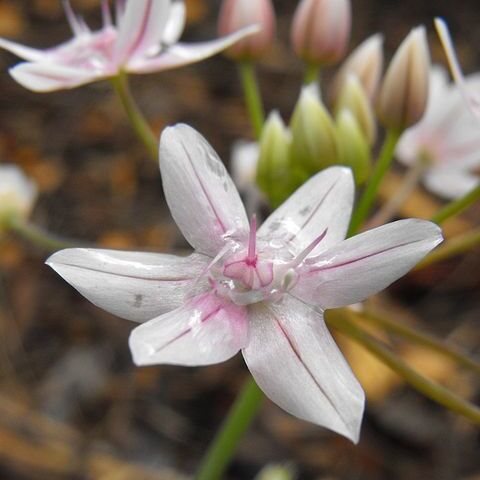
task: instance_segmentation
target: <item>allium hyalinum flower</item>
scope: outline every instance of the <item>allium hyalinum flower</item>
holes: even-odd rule
[[[220,35],[227,35],[247,26],[254,24],[258,25],[260,29],[258,32],[237,42],[226,51],[227,55],[237,60],[255,60],[261,57],[269,48],[273,42],[275,36],[276,20],[273,5],[271,0],[224,0],[220,11],[218,28]]]
[[[72,39],[55,47],[44,50],[40,50],[24,46],[5,39],[0,39],[0,47],[26,60],[9,70],[15,80],[28,89],[42,92],[73,88],[84,84],[118,75],[122,71],[140,74],[155,72],[174,68],[199,61],[218,53],[245,36],[257,31],[257,27],[249,27],[222,38],[197,44],[178,43],[185,24],[185,8],[183,0],[116,0],[116,26],[113,22],[107,0],[102,0],[103,26],[99,31],[91,31],[82,18],[78,16],[72,11],[69,2],[65,0],[64,4],[67,17],[74,35]]]
[[[27,177],[25,175],[20,168],[12,164],[2,164],[0,167],[0,223],[8,217],[13,216],[21,217],[25,218],[29,215],[37,196],[37,188],[34,182]]]
[[[332,64],[338,62],[344,55],[348,45],[351,31],[351,5],[350,0],[301,0],[295,12],[291,29],[291,43],[296,54],[306,62],[317,65]]]
[[[364,393],[325,326],[322,311],[360,301],[384,288],[404,274],[442,240],[440,229],[434,223],[413,219],[398,221],[345,240],[354,197],[353,179],[349,168],[331,167],[314,176],[300,188],[258,228],[255,216],[249,222],[237,191],[221,160],[202,136],[186,124],[165,129],[160,142],[161,171],[165,195],[173,217],[195,252],[187,257],[160,254],[89,249],[70,249],[59,251],[46,261],[51,267],[93,303],[119,316],[142,323],[132,331],[129,343],[136,364],[209,365],[227,360],[241,349],[247,365],[259,386],[274,402],[293,415],[329,428],[357,442],[364,405]]]
[[[456,54],[453,42],[446,22],[440,18],[436,18],[434,22],[436,29],[441,41],[446,54],[450,69],[453,77],[468,107],[473,115],[480,120],[480,90],[478,89],[478,85],[474,88],[466,82]]]
[[[405,131],[401,137],[396,149],[396,156],[403,164],[412,165],[418,162],[424,162],[425,166],[423,181],[426,187],[434,193],[446,199],[453,199],[463,196],[476,186],[480,181],[478,170],[480,166],[480,129],[477,121],[471,114],[465,104],[457,86],[448,82],[446,72],[440,67],[434,67],[430,74],[430,90],[425,115],[419,123]],[[480,90],[480,74],[475,74],[465,78],[464,83],[470,88]]]

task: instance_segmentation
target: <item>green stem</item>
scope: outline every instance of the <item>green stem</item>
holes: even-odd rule
[[[356,318],[379,326],[390,332],[400,336],[410,341],[428,348],[442,354],[461,365],[474,371],[480,375],[480,364],[470,357],[465,353],[441,340],[430,335],[419,331],[395,320],[367,311],[358,314]]]
[[[116,76],[111,78],[111,82],[115,91],[123,106],[133,128],[138,137],[145,146],[151,157],[156,163],[158,160],[158,143],[156,138],[149,125],[134,100],[129,87],[128,78],[127,73],[121,72]]]
[[[417,185],[428,165],[425,159],[419,158],[408,171],[404,178],[403,182],[399,189],[371,220],[368,224],[368,228],[374,228],[389,222],[396,214],[402,205]]]
[[[222,426],[208,450],[195,477],[196,480],[215,480],[220,479],[232,457],[239,441],[254,418],[259,408],[264,397],[262,392],[257,385],[254,380],[250,377],[243,386]]]
[[[480,409],[441,385],[427,378],[411,368],[408,364],[373,337],[358,327],[343,315],[339,315],[334,311],[329,311],[330,315],[327,315],[328,323],[361,345],[376,357],[388,366],[408,383],[427,397],[441,405],[463,416],[480,425]]]
[[[76,242],[72,240],[68,240],[52,234],[30,223],[23,219],[13,217],[6,223],[6,227],[10,231],[16,234],[47,251],[52,252],[66,248],[79,247],[81,242]]]
[[[303,82],[304,85],[309,85],[317,81],[318,81],[319,77],[320,68],[318,65],[311,63],[307,63],[305,67]]]
[[[472,204],[480,198],[480,183],[479,185],[471,190],[471,191],[461,198],[453,201],[449,203],[433,216],[431,220],[439,225],[449,218],[461,212]]]
[[[245,61],[239,64],[240,74],[246,103],[252,126],[256,139],[259,140],[263,127],[265,115],[254,67],[253,62]]]
[[[476,228],[464,234],[456,236],[433,251],[420,262],[416,265],[415,270],[418,270],[426,267],[432,264],[452,257],[459,254],[467,251],[476,246],[480,245],[480,228]]]
[[[391,129],[387,131],[385,140],[377,162],[364,192],[353,214],[348,234],[348,236],[354,235],[361,226],[368,215],[376,197],[381,181],[388,170],[394,155],[395,147],[400,136],[400,131]]]

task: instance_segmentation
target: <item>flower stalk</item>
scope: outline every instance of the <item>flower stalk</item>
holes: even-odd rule
[[[123,107],[136,134],[140,140],[144,145],[153,161],[158,162],[158,143],[155,136],[146,120],[137,105],[130,91],[127,74],[125,72],[121,72],[116,76],[111,78],[111,83]]]
[[[305,67],[303,82],[304,85],[309,85],[315,82],[318,82],[320,69],[319,65],[312,63],[307,63]]]
[[[199,480],[216,480],[221,478],[233,455],[240,440],[255,417],[264,397],[262,392],[253,379],[249,377],[243,386],[228,414],[223,424],[209,448],[194,479]]]
[[[10,231],[20,236],[26,240],[40,247],[48,252],[54,252],[60,249],[75,247],[80,247],[79,242],[75,242],[52,234],[44,230],[22,218],[13,215],[5,224],[5,227]]]
[[[254,133],[257,140],[259,139],[261,134],[265,115],[254,67],[253,63],[249,61],[244,61],[239,63],[239,67],[246,105],[249,115]]]
[[[430,220],[440,225],[448,219],[460,213],[471,205],[475,202],[480,198],[480,183],[468,193],[464,196],[460,198],[449,203],[435,214]]]
[[[444,341],[431,335],[420,331],[405,324],[388,317],[367,310],[358,314],[357,317],[360,321],[364,321],[379,326],[387,331],[419,345],[421,345],[446,356],[463,367],[470,369],[480,375],[480,363],[471,358],[465,353],[455,347],[450,345]]]
[[[357,326],[353,321],[349,319],[345,311],[341,312],[337,310],[327,312],[326,319],[329,324],[362,346],[404,379],[409,384],[427,397],[439,404],[467,418],[476,424],[480,424],[480,409],[471,403],[463,399],[448,389],[424,376],[410,367],[407,363],[380,342]]]
[[[400,137],[400,131],[389,128],[385,139],[377,162],[367,185],[353,214],[349,229],[348,236],[354,235],[359,229],[368,215],[375,201],[379,187],[383,178],[387,172],[391,164],[394,154],[396,145]]]

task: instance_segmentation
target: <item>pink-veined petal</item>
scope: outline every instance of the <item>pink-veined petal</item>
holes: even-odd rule
[[[467,194],[480,183],[480,177],[464,169],[456,169],[452,164],[452,168],[439,168],[429,170],[424,176],[423,181],[427,189],[445,199],[451,200],[459,198]],[[479,167],[480,167],[480,150],[477,158]]]
[[[128,64],[128,71],[141,74],[171,69],[186,65],[200,61],[212,56],[226,49],[239,40],[258,31],[258,26],[247,27],[227,36],[210,41],[192,44],[182,43],[178,43],[168,47],[157,56],[149,58],[143,58],[137,57],[131,60]]]
[[[385,288],[406,273],[429,252],[442,241],[441,229],[435,223],[416,219],[409,219],[393,222],[360,234],[346,240],[315,257],[308,258],[312,263],[305,266],[299,277],[298,281],[291,291],[292,295],[306,302],[324,309],[340,307],[359,302]]]
[[[114,57],[117,64],[122,64],[126,63],[128,59],[136,56],[140,56],[160,44],[162,38],[166,23],[169,17],[170,0],[128,0],[119,23],[119,31]]]
[[[74,88],[94,81],[104,77],[104,75],[92,70],[81,69],[68,67],[45,62],[32,63],[28,62],[24,62],[17,65],[9,70],[10,75],[19,83],[27,89],[37,92],[47,92]]]
[[[224,165],[207,141],[196,130],[186,125],[180,124],[163,130],[160,143],[160,167],[165,195],[173,217],[187,240],[199,252],[215,257],[224,246],[229,237],[246,238],[249,228],[246,213],[237,190]]]
[[[184,0],[174,0],[172,2],[167,22],[165,26],[164,31],[162,37],[162,43],[166,45],[171,45],[177,42],[182,34],[185,27],[186,19],[186,8]]]
[[[38,61],[42,59],[45,55],[43,51],[36,49],[14,42],[8,40],[0,37],[0,48],[6,50],[15,55],[25,60],[30,61]]]
[[[259,230],[258,235],[267,239],[277,238],[290,242],[299,251],[303,250],[316,238],[326,231],[325,236],[317,247],[313,250],[313,255],[324,250],[344,239],[349,225],[354,197],[354,185],[352,173],[349,168],[335,166],[326,169],[318,173],[304,184],[277,209],[268,217]]]
[[[270,399],[288,412],[302,419],[321,425],[339,433],[357,443],[364,407],[364,393],[326,327],[321,313],[315,311],[287,294],[280,303],[267,305],[259,304],[252,307],[249,312],[250,322],[250,338],[248,346],[242,351],[248,367],[260,387]]]
[[[208,365],[222,362],[232,357],[247,344],[248,326],[246,309],[235,305],[224,298],[217,296],[214,292],[209,292],[191,299],[184,306],[141,325],[132,331],[129,342],[134,361],[138,365],[173,364],[192,366]]]
[[[207,288],[206,279],[196,283],[196,279],[204,270],[208,261],[207,257],[197,254],[193,254],[187,257],[180,257],[164,254],[79,248],[62,250],[52,255],[46,263],[92,303],[120,317],[139,322],[145,321],[183,305],[186,296],[192,296],[195,292]]]

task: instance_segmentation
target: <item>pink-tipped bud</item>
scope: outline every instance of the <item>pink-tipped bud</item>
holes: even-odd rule
[[[423,115],[426,107],[429,85],[430,59],[426,35],[425,27],[421,26],[412,30],[397,50],[387,70],[379,93],[377,111],[379,119],[385,127],[393,129],[402,130],[418,122]]]
[[[244,27],[256,24],[260,27],[260,31],[242,39],[237,42],[226,51],[227,56],[239,61],[248,60],[255,60],[261,57],[272,44],[275,34],[276,21],[275,14],[271,0],[224,0],[220,11],[218,28],[220,35],[228,35]]]
[[[383,65],[383,39],[382,35],[377,33],[368,38],[357,47],[347,58],[334,78],[329,93],[330,104],[335,105],[338,99],[339,92],[343,88],[343,84],[349,75],[354,75],[360,82],[366,94],[370,100],[374,99],[377,93],[382,73]]]
[[[348,45],[351,29],[351,7],[350,0],[302,0],[298,6],[294,16],[291,32],[291,39],[294,50],[298,56],[308,63],[317,65],[332,64],[338,62],[344,55]]]

